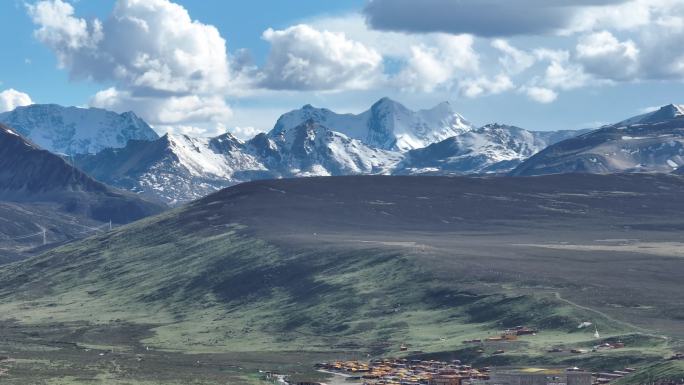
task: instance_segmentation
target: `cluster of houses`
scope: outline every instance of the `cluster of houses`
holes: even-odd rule
[[[338,373],[346,374],[348,380],[358,380],[369,385],[460,385],[463,380],[469,379],[485,380],[489,379],[489,368],[476,369],[468,365],[462,364],[458,359],[450,362],[400,359],[379,359],[368,362],[350,361],[337,361],[329,363],[320,363],[316,365],[317,368]]]
[[[475,368],[458,360],[448,361],[425,360],[401,358],[362,360],[323,362],[315,365],[318,370],[334,373],[345,377],[350,384],[377,385],[606,385],[636,371],[633,367],[613,371],[592,373],[576,368],[525,368],[491,367]],[[489,341],[509,341],[523,335],[536,335],[538,331],[524,326],[504,330],[500,336],[479,340],[463,341],[469,343],[481,343]],[[593,347],[592,351],[624,348],[624,343],[618,341],[602,343]],[[684,360],[684,354],[678,353],[668,359],[673,360]],[[587,353],[589,350],[571,349],[570,353]],[[549,353],[564,352],[562,348],[555,348],[548,350]],[[318,383],[301,383],[300,385],[326,385]],[[402,345],[402,351],[407,349]],[[284,382],[281,377],[279,382]]]
[[[486,367],[477,369],[469,365],[462,364],[459,360],[448,362],[399,359],[384,359],[367,362],[351,361],[337,361],[329,363],[321,363],[316,365],[318,369],[341,374],[347,377],[349,381],[361,382],[365,385],[591,385],[596,383],[592,377],[592,373],[575,368],[493,368]]]

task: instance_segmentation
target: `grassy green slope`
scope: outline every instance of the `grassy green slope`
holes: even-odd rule
[[[521,249],[492,241],[511,229],[525,228],[536,221],[494,226],[490,220],[487,236],[466,232],[472,228],[482,229],[482,222],[453,221],[455,230],[433,230],[432,223],[444,224],[439,215],[466,215],[470,204],[452,207],[463,200],[423,199],[423,185],[408,193],[396,186],[399,196],[379,201],[374,193],[359,193],[356,185],[349,195],[311,194],[309,186],[294,185],[299,180],[247,185],[222,192],[192,205],[149,218],[0,269],[0,327],[11,331],[8,345],[0,337],[0,353],[42,359],[65,356],[67,349],[79,360],[100,364],[100,356],[85,349],[122,352],[118,358],[137,368],[136,354],[155,355],[144,362],[161,362],[147,369],[154,374],[180,363],[193,367],[195,357],[223,362],[227,353],[235,366],[255,368],[244,363],[245,357],[261,357],[257,367],[271,369],[266,360],[296,352],[312,359],[404,354],[463,359],[478,365],[509,365],[522,364],[580,366],[592,369],[613,369],[657,363],[677,348],[675,340],[658,337],[611,314],[565,300],[567,293],[582,287],[582,279],[589,279],[588,295],[602,295],[598,288],[613,286],[603,267],[595,270],[596,262],[612,269],[608,255],[583,255],[584,259],[551,251]],[[578,355],[569,353],[570,348],[589,349],[598,342],[592,338],[593,329],[578,330],[577,325],[586,319],[599,324],[603,338],[624,340],[627,348]],[[514,342],[464,344],[462,340],[483,339],[518,324],[542,329],[538,336],[525,336]],[[336,213],[353,210],[367,217],[351,215],[327,224],[323,209]],[[39,349],[57,349],[60,353],[20,353],[29,342]],[[368,236],[373,219],[385,233]],[[387,196],[387,189],[373,179],[377,195]],[[473,219],[483,216],[476,207],[491,207],[487,201],[472,209]],[[302,358],[295,362],[298,371],[313,364]],[[612,201],[619,209],[643,206]],[[510,237],[515,244],[524,241],[519,230]],[[270,233],[291,223],[285,235]],[[547,353],[549,347],[563,347],[564,353]],[[426,205],[407,214],[403,208],[416,207],[416,202]],[[432,243],[421,244],[422,234],[430,234]],[[415,230],[403,227],[407,224],[428,224]],[[351,203],[365,201],[370,206],[352,207]],[[401,344],[409,345],[409,353],[398,351]],[[596,281],[585,272],[598,270]],[[441,193],[451,198],[454,186]],[[633,270],[629,264],[614,275]],[[676,268],[678,259],[663,260]],[[470,243],[484,245],[482,249],[470,249]],[[361,222],[369,229],[353,229]],[[403,202],[403,196],[420,197]],[[631,263],[628,255],[618,260]],[[526,211],[535,205],[521,205]]]
[[[240,225],[198,220],[210,212],[181,209],[67,246],[0,271],[0,312],[24,323],[67,322],[84,321],[100,325],[118,320],[148,325],[154,328],[155,334],[143,342],[164,348],[188,351],[232,351],[369,349],[377,352],[394,350],[402,343],[410,344],[414,350],[438,350],[457,345],[465,338],[480,338],[504,326],[527,324],[561,332],[560,338],[581,341],[588,333],[568,334],[584,316],[582,312],[546,297],[519,296],[515,292],[493,295],[469,293],[458,281],[434,279],[430,272],[421,268],[409,254],[385,248],[361,248],[341,251],[335,247],[284,252],[266,242],[248,235]]]
[[[623,385],[652,384],[653,383],[666,383],[670,382],[675,383],[680,383],[684,382],[684,361],[681,360],[677,361],[671,361],[663,362],[648,366],[639,371],[616,382],[616,384]]]

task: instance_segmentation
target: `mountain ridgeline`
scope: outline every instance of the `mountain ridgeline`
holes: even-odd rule
[[[129,192],[113,189],[95,180],[60,157],[32,143],[7,126],[0,124],[0,209],[3,219],[0,223],[0,260],[15,253],[16,247],[37,244],[42,240],[29,235],[44,232],[44,242],[58,242],[82,237],[88,233],[92,227],[111,221],[115,224],[124,224],[162,211],[164,206],[146,201]]]
[[[586,130],[548,131],[529,131],[518,127],[496,124],[490,124],[479,128],[473,129],[464,133],[427,146],[407,152],[400,163],[393,170],[394,174],[418,175],[423,174],[450,175],[504,173],[512,169],[529,157],[545,148],[549,145],[586,132]]]
[[[40,148],[25,139],[7,126],[0,124],[0,197],[6,199],[28,199],[36,195],[47,195],[65,192],[88,192],[101,193],[106,191],[106,187],[88,176],[84,173],[70,166],[65,160],[46,150]]]
[[[601,174],[635,172],[652,172],[667,173],[675,171],[684,164],[684,105],[667,105],[653,112],[641,115],[552,145],[532,157],[512,171],[510,175],[538,175],[560,173],[596,173]]]
[[[360,114],[339,114],[327,109],[309,105],[282,115],[270,132],[259,134],[246,142],[227,134],[211,138],[198,138],[170,134],[153,141],[134,140],[122,149],[108,149],[96,154],[77,155],[74,159],[77,166],[103,182],[172,204],[190,201],[222,188],[247,181],[269,178],[373,174],[422,175],[461,175],[479,173],[506,173],[530,156],[555,142],[580,134],[585,131],[535,132],[512,126],[492,124],[477,129],[453,109],[449,103],[442,103],[430,109],[413,111],[391,99],[383,98]]]
[[[276,123],[271,134],[278,135],[292,129],[305,121],[310,120],[336,131],[348,137],[359,140],[367,145],[381,149],[401,152],[422,147],[463,133],[471,130],[473,126],[454,110],[448,102],[442,103],[431,109],[416,111],[410,110],[401,104],[388,98],[383,98],[372,105],[370,109],[358,115],[350,114],[339,114],[324,108],[316,108],[310,105],[306,105],[300,109],[289,112],[281,116]]]
[[[535,175],[563,173],[672,172],[684,164],[684,147],[682,139],[684,106],[673,105],[595,130],[534,131],[503,124],[490,124],[476,128],[446,102],[429,109],[414,111],[388,98],[382,98],[361,114],[342,114],[308,105],[281,115],[271,131],[259,134],[248,140],[242,140],[227,133],[211,138],[169,134],[159,138],[147,125],[131,113],[117,114],[95,109],[65,108],[51,105],[26,107],[0,115],[0,120],[16,121],[26,134],[48,144],[53,151],[75,153],[71,158],[75,165],[101,182],[137,193],[156,201],[176,205],[196,199],[229,186],[253,180],[276,178],[380,174],[385,175]],[[49,128],[49,122],[56,122],[55,128]]]

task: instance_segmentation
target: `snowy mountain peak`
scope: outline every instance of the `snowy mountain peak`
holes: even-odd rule
[[[91,108],[65,107],[53,104],[35,104],[29,106],[19,107],[12,111],[0,114],[0,121],[12,127],[19,133],[41,147],[56,153],[75,154],[94,153],[106,148],[123,148],[129,140],[153,140],[159,138],[150,126],[132,112],[120,114],[101,109]]]
[[[223,153],[243,148],[245,144],[244,142],[230,133],[227,132],[223,134],[212,138],[209,142],[210,147],[216,151],[216,152]]]
[[[423,147],[470,130],[474,127],[459,114],[455,112],[449,103],[442,103],[430,109],[413,111],[396,101],[385,97],[374,103],[370,109],[360,114],[339,114],[324,108],[316,108],[308,104],[300,109],[289,112],[281,116],[269,135],[274,137],[287,130],[298,126],[309,119],[330,129],[360,141],[367,145],[387,150],[402,151]]]
[[[616,124],[626,126],[638,124],[649,124],[667,121],[674,119],[679,119],[684,117],[684,105],[668,104],[652,112],[636,116]]]
[[[254,148],[253,152],[260,155],[269,168],[277,170],[281,175],[304,176],[313,176],[382,173],[388,173],[391,167],[400,160],[401,155],[395,152],[374,148],[344,134],[330,129],[311,118],[294,127],[287,128],[260,138],[256,137],[249,142],[250,147]]]
[[[538,175],[564,173],[595,173],[600,174],[637,172],[641,173],[656,172],[670,172],[684,165],[684,106],[671,104],[662,107],[655,111],[637,116],[612,125],[607,125],[580,136],[556,144],[545,149],[529,159],[512,171],[512,175]]]
[[[673,118],[678,118],[684,116],[684,105],[680,105],[670,104],[668,105],[663,107],[662,109],[666,109],[667,110],[671,113]]]
[[[385,109],[383,110],[395,109],[401,111],[410,111],[404,105],[388,97],[383,97],[376,102],[371,106],[371,110]]]

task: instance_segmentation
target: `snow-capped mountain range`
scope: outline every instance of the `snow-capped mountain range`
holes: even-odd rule
[[[493,125],[477,128],[470,124],[447,103],[442,103],[431,109],[412,111],[397,102],[384,97],[362,114],[338,114],[330,110],[307,105],[281,116],[272,130],[244,142],[227,133],[214,138],[194,138],[182,135],[166,135],[154,141],[132,140],[125,148],[105,150],[95,155],[82,155],[75,157],[76,165],[103,182],[157,198],[167,203],[175,204],[198,198],[230,185],[256,179],[269,178],[365,174],[447,174],[500,173],[509,171],[530,156],[550,144],[580,133],[573,131],[551,132],[534,132],[511,126]]]
[[[649,113],[637,116],[561,142],[551,146],[531,157],[510,173],[514,175],[538,175],[560,173],[596,173],[600,174],[634,172],[672,172],[684,165],[684,105],[671,104]]]
[[[245,151],[245,143],[229,134],[225,134],[214,138],[195,138],[184,135],[175,135],[167,134],[153,141],[133,140],[126,147],[118,149],[106,149],[95,155],[78,155],[73,158],[75,165],[97,179],[109,184],[130,190],[172,205],[202,197],[217,190],[237,183],[272,176],[259,160]]]
[[[52,104],[36,104],[28,106],[19,107],[12,111],[0,113],[0,122],[10,126],[17,132],[42,148],[55,153],[69,155],[95,153],[107,148],[117,148],[124,147],[128,141],[133,139],[146,140],[154,140],[159,137],[148,124],[131,112],[120,114],[101,109],[93,108],[64,107]]]
[[[269,178],[390,173],[391,169],[401,158],[401,153],[374,148],[308,120],[293,128],[270,134],[260,134],[248,141],[242,141],[227,133],[213,138],[195,138],[184,135],[166,135],[154,141],[132,141],[123,149],[108,149],[94,155],[82,155],[74,157],[75,165],[103,182],[131,190],[163,201],[172,205],[201,197],[227,186],[251,180]]]
[[[40,105],[19,108],[14,111],[0,115],[0,119],[20,128],[16,130],[41,146],[54,152],[72,155],[68,158],[84,171],[102,182],[138,193],[173,205],[199,198],[224,187],[251,180],[269,178],[362,174],[440,174],[505,173],[548,145],[581,133],[576,131],[535,132],[512,126],[493,124],[477,128],[455,111],[449,103],[442,103],[430,109],[413,111],[390,99],[384,97],[360,114],[339,114],[327,109],[307,105],[281,116],[272,130],[244,142],[228,133],[210,139],[171,134],[158,137],[147,124],[132,113],[118,114],[104,110]]]
[[[380,174],[389,173],[393,165],[401,159],[401,153],[370,146],[359,140],[333,130],[311,119],[309,119],[294,127],[259,135],[248,142],[252,153],[258,154],[266,166],[280,175],[285,177],[294,176],[319,176],[361,174]]]

